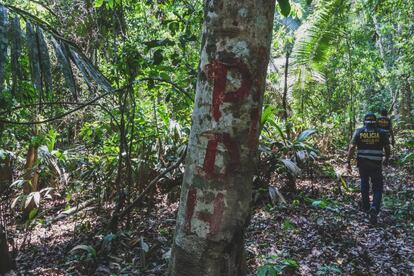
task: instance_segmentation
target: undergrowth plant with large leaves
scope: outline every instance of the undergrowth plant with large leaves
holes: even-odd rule
[[[287,187],[289,191],[294,191],[296,188],[295,183],[296,177],[300,176],[303,170],[308,170],[312,167],[312,162],[316,160],[319,152],[315,145],[311,143],[310,139],[312,135],[316,133],[316,129],[307,129],[297,133],[297,135],[291,135],[288,138],[288,133],[292,133],[295,134],[294,126],[289,123],[285,123],[274,115],[276,108],[272,106],[267,106],[263,112],[261,122],[262,127],[261,138],[261,143],[259,147],[262,159],[267,160],[269,165],[279,171],[281,170],[286,172],[288,177],[288,183]]]

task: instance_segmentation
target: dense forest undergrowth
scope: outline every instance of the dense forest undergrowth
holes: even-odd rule
[[[249,274],[270,275],[277,273],[309,275],[350,274],[354,273],[391,275],[392,274],[411,274],[414,270],[414,258],[411,251],[414,246],[413,226],[414,220],[413,198],[414,190],[414,178],[413,173],[392,165],[385,169],[385,185],[384,206],[377,226],[370,226],[367,214],[361,211],[359,206],[360,196],[356,174],[345,176],[346,182],[328,175],[297,180],[297,195],[287,196],[284,204],[279,197],[272,204],[272,198],[266,191],[256,197],[256,201],[252,207],[252,218],[246,233],[246,243]],[[124,230],[114,234],[105,231],[105,223],[101,219],[108,211],[107,207],[98,205],[94,202],[84,209],[72,215],[54,221],[64,210],[68,203],[74,206],[85,201],[77,192],[72,199],[47,200],[44,209],[38,219],[29,226],[16,225],[16,218],[9,208],[11,203],[7,200],[2,200],[2,210],[6,210],[5,217],[10,235],[19,250],[16,257],[19,273],[41,275],[81,274],[96,275],[122,274],[127,275],[164,275],[167,269],[178,204],[178,196],[162,193],[154,195],[152,206],[142,206],[139,212],[132,213],[125,222]],[[343,156],[338,155],[325,161],[332,164],[337,175],[345,175]],[[273,179],[272,186],[278,187],[281,183]]]
[[[250,1],[228,0],[37,0],[0,0],[0,274],[14,267],[12,274],[33,275],[261,275],[367,275],[414,275],[414,116],[412,92],[414,88],[414,4],[410,0],[264,0]],[[347,171],[347,152],[352,136],[370,121],[375,147],[357,148],[376,160],[376,173],[383,159],[387,163],[387,139],[393,145],[390,165],[384,167],[385,192],[377,224],[371,222],[361,209],[360,180],[355,160],[352,173]]]

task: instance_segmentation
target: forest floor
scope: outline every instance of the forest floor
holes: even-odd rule
[[[345,182],[333,178],[299,179],[297,183],[298,192],[296,196],[287,197],[288,204],[271,205],[269,200],[256,204],[246,235],[246,244],[249,274],[251,275],[281,272],[285,274],[316,275],[348,274],[359,275],[414,275],[414,176],[398,167],[391,166],[384,170],[385,180],[384,205],[377,225],[373,226],[369,224],[367,215],[359,210],[358,204],[360,200],[357,172],[350,176],[344,177]],[[175,218],[178,202],[169,202],[166,195],[160,197],[153,208],[141,210],[142,215],[135,214],[127,220],[124,230],[114,235],[104,231],[102,218],[108,218],[107,209],[91,206],[74,215],[52,223],[45,223],[65,208],[65,199],[49,201],[41,214],[41,219],[31,225],[28,230],[15,224],[11,214],[7,218],[9,235],[19,249],[16,257],[18,269],[12,274],[34,275],[162,275],[166,272],[175,224]],[[334,158],[330,161],[338,175],[345,175],[343,163]]]

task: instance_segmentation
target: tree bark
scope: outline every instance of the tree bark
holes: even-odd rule
[[[11,257],[8,246],[7,241],[7,237],[2,225],[0,225],[0,274],[9,272],[11,270],[15,268],[15,266]]]
[[[260,116],[268,62],[275,6],[275,1],[262,0],[252,1],[230,0],[204,0],[204,20],[202,46],[192,127],[190,137],[180,203],[170,265],[170,275],[246,275],[246,269],[244,251],[244,231],[249,219],[252,181],[259,133]]]
[[[30,194],[30,193],[39,191],[39,173],[37,170],[37,164],[36,166],[38,155],[38,145],[30,145],[28,151],[26,158],[25,173],[24,180],[25,178],[25,183],[22,191],[26,194]],[[32,198],[29,204],[23,209],[23,213],[22,215],[23,219],[27,219],[30,213],[33,209],[37,207],[35,202],[33,198]]]
[[[286,125],[288,117],[287,104],[288,84],[288,80],[289,64],[290,50],[288,49],[287,48],[286,53],[285,60],[284,83],[283,100],[282,98],[283,110],[283,118]]]
[[[412,108],[411,104],[412,102],[412,96],[410,79],[406,78],[402,86],[400,100],[400,113],[401,119],[404,125],[408,126],[412,124],[412,118],[411,114]]]

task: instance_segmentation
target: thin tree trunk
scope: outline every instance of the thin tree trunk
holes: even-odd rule
[[[284,88],[282,101],[283,109],[283,117],[286,130],[286,135],[288,140],[290,140],[291,136],[291,128],[288,124],[288,105],[287,101],[288,87],[288,76],[289,64],[290,50],[288,45],[286,52],[285,67],[284,74]]]
[[[406,126],[411,125],[412,121],[412,117],[411,114],[412,108],[411,104],[412,100],[411,84],[410,83],[409,78],[406,78],[402,86],[400,101],[401,101],[400,106],[400,114],[403,124],[408,125]]]
[[[287,108],[287,103],[288,85],[288,77],[289,63],[290,51],[288,50],[287,49],[286,54],[284,76],[284,87],[282,103],[283,105],[283,118],[285,122],[285,125],[287,122],[288,115]]]
[[[351,139],[354,131],[356,122],[354,108],[355,101],[354,98],[354,88],[353,75],[352,58],[352,54],[350,42],[347,37],[346,41],[348,56],[348,71],[349,83],[350,99],[349,104],[350,114],[349,112],[350,122],[349,126],[350,128],[350,137]]]
[[[246,275],[246,268],[244,250],[244,231],[249,219],[252,182],[259,131],[259,120],[262,107],[272,30],[275,1],[262,0],[252,1],[226,0],[205,0],[204,11],[205,19],[203,29],[202,48],[193,118],[180,203],[170,265],[170,275],[215,275]]]
[[[25,171],[25,183],[22,191],[26,194],[30,194],[30,193],[39,191],[39,174],[37,170],[37,165],[36,165],[38,157],[38,146],[34,145],[30,145],[28,151],[26,158]],[[24,219],[28,218],[30,213],[33,209],[37,207],[35,202],[33,198],[31,200],[24,209],[22,215]]]

